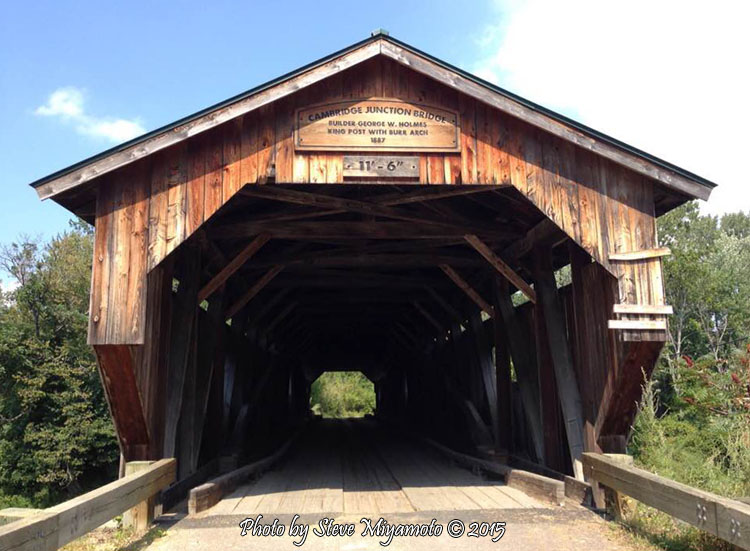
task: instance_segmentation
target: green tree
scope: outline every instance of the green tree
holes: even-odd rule
[[[750,231],[750,217],[742,213],[726,215],[720,220],[716,217],[700,214],[696,203],[692,202],[682,206],[659,219],[659,231],[662,244],[671,247],[672,255],[665,260],[664,267],[667,302],[675,308],[675,314],[670,321],[669,360],[673,368],[677,360],[684,355],[696,358],[710,353],[716,361],[729,354],[732,348],[742,344],[749,334],[750,304]]]
[[[15,277],[19,285],[13,292],[5,294],[0,316],[0,479],[0,494],[27,496],[36,504],[43,506],[78,493],[114,476],[118,454],[116,442],[92,351],[86,343],[87,315],[93,240],[91,229],[84,222],[71,223],[70,230],[56,237],[43,247],[28,239],[2,249],[3,267]]]

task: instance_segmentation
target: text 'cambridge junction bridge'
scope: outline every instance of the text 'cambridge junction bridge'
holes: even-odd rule
[[[616,463],[600,453],[623,454],[645,377],[652,371],[668,334],[661,258],[669,252],[657,243],[656,217],[694,198],[707,199],[715,184],[489,84],[378,31],[365,40],[296,71],[33,183],[40,198],[53,200],[95,226],[89,333],[125,462],[176,458],[174,501],[196,486],[190,502],[194,511],[213,505],[243,515],[255,512],[379,512],[532,507],[546,496],[559,502],[564,479],[572,496],[594,478],[614,486]],[[310,387],[321,372],[362,371],[374,384],[377,398],[374,420],[310,421]],[[285,468],[260,478],[253,491],[233,491],[259,463],[267,465],[289,447]],[[473,473],[439,463],[436,450],[458,462],[503,475],[508,485],[481,486]],[[209,485],[203,482],[249,461],[250,466]],[[557,274],[568,266],[570,283],[559,286]]]

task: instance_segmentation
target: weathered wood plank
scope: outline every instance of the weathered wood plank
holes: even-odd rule
[[[131,351],[127,345],[95,345],[94,349],[97,359],[99,371],[112,418],[116,428],[122,454],[129,460],[147,459],[149,444],[149,436],[142,405],[137,385]]]
[[[197,298],[198,303],[202,302],[218,289],[239,269],[270,240],[269,234],[262,234],[258,236],[246,246],[223,268],[210,280],[202,287],[198,293]]]
[[[228,201],[242,186],[242,146],[243,118],[239,117],[226,123],[223,128],[223,157],[222,204]]]
[[[188,142],[187,205],[186,234],[191,235],[203,224],[205,217],[205,193],[206,171],[206,159],[208,144],[205,135],[194,138]]]
[[[493,308],[496,313],[493,323],[493,335],[495,350],[495,371],[498,417],[498,430],[497,451],[513,452],[513,415],[512,411],[513,391],[513,386],[511,374],[511,362],[510,347],[508,341],[507,332],[501,312],[500,297],[503,288],[499,283],[496,277],[493,286]]]
[[[613,313],[620,314],[634,314],[657,315],[669,315],[673,314],[673,307],[668,305],[638,304],[615,304],[613,307]]]
[[[224,151],[223,134],[222,129],[216,129],[206,134],[205,184],[204,205],[204,219],[207,220],[220,208],[224,200],[223,178],[224,176]]]
[[[167,254],[171,253],[185,239],[186,224],[185,215],[187,207],[186,203],[187,171],[187,143],[182,143],[167,152],[166,159],[167,164],[166,169],[168,202],[167,237]]]
[[[609,253],[609,261],[634,261],[662,257],[671,255],[671,250],[667,247],[660,247],[658,248],[648,249],[616,253]]]
[[[74,540],[141,502],[153,496],[174,481],[176,463],[174,459],[164,459],[156,462],[149,468],[106,485],[68,501],[48,509],[36,515],[0,528],[0,547],[5,551],[18,551],[55,550]]]
[[[506,278],[528,298],[532,303],[536,303],[536,293],[532,287],[507,264],[488,246],[480,239],[475,235],[465,235],[464,239],[498,271],[502,275]]]
[[[238,312],[270,282],[274,278],[285,268],[282,264],[271,268],[257,281],[246,291],[242,294],[240,298],[228,308],[225,314],[225,319],[230,319]]]
[[[387,221],[332,221],[328,222],[308,221],[258,223],[250,221],[217,227],[212,235],[216,239],[232,239],[249,237],[262,233],[268,233],[274,238],[280,238],[300,240],[311,240],[325,238],[364,239],[449,239],[462,238],[466,233],[466,228],[407,222]],[[509,235],[499,228],[496,232],[477,233],[480,237],[503,238]]]
[[[167,174],[167,167],[163,153],[153,158],[151,163],[149,209],[149,226],[148,237],[149,241],[148,260],[148,270],[154,268],[167,254],[168,197]],[[101,230],[97,222],[97,233]],[[106,233],[106,229],[101,229],[102,233]]]
[[[609,320],[608,325],[609,329],[628,330],[647,330],[666,331],[667,327],[666,321],[662,320]]]
[[[439,267],[460,289],[486,313],[491,317],[494,317],[494,312],[492,308],[471,285],[467,282],[450,266],[446,264],[441,264]]]
[[[168,378],[169,382],[167,389],[164,437],[164,456],[175,456],[178,425],[182,404],[185,381],[191,347],[191,343],[195,326],[194,322],[197,311],[197,296],[199,285],[200,263],[200,253],[198,248],[185,250],[183,269],[180,273],[179,285],[172,310],[172,330],[170,334],[169,374]]]
[[[536,259],[535,280],[536,288],[539,294],[539,302],[536,307],[542,309],[547,331],[551,355],[568,442],[568,446],[575,477],[579,479],[583,478],[581,458],[584,451],[583,432],[583,412],[579,389],[566,331],[565,319],[557,288],[549,251],[538,250]]]
[[[585,453],[583,457],[584,465],[589,476],[600,483],[703,530],[743,549],[750,549],[750,533],[747,529],[750,524],[750,506],[664,478],[636,467],[626,465],[600,454]]]

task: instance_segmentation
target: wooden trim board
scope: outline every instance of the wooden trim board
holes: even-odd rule
[[[629,330],[656,330],[667,331],[667,326],[666,321],[658,320],[608,320],[608,329]]]
[[[608,257],[610,261],[634,261],[654,258],[658,258],[671,255],[671,250],[667,247],[660,247],[662,248],[647,249],[635,251],[616,253],[611,253]]]
[[[223,497],[252,476],[257,475],[270,467],[282,457],[297,440],[304,429],[300,429],[291,437],[274,453],[264,458],[239,468],[216,478],[191,490],[189,494],[188,503],[189,514],[193,515],[206,510],[217,504]]]
[[[155,495],[174,481],[176,473],[176,461],[172,459],[162,459],[140,472],[123,478],[22,520],[17,521],[0,528],[0,548],[4,551],[29,551],[41,549],[49,550],[57,549],[74,540],[145,500]]]
[[[654,315],[669,315],[673,314],[673,307],[668,305],[652,305],[630,304],[615,304],[613,307],[613,313],[618,314],[631,314]]]

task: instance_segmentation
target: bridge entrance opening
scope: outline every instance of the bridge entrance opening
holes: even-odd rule
[[[324,457],[330,439],[342,442],[339,454],[360,466],[389,446],[387,438],[419,448],[406,453],[427,465],[422,443],[496,464],[514,463],[558,477],[584,478],[581,460],[583,452],[623,452],[645,375],[650,375],[668,334],[661,262],[669,251],[657,244],[655,217],[693,198],[708,198],[712,183],[488,84],[387,36],[378,34],[328,58],[36,182],[36,191],[96,225],[89,330],[125,462],[176,457],[181,490],[235,465],[276,456],[296,434],[307,456]],[[356,421],[313,419],[310,405],[321,373],[358,370],[374,385],[374,416]],[[373,470],[395,469],[402,463],[396,450]],[[570,277],[555,279],[562,267]]]

